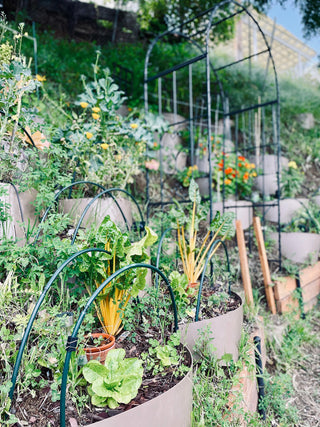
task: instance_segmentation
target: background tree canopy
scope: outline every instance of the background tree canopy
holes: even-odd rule
[[[175,28],[220,3],[222,0],[140,0],[140,9],[138,13],[141,30],[154,36],[162,33],[169,29]],[[207,20],[201,16],[195,19],[189,24],[183,26],[183,33],[188,35],[193,34],[195,39],[202,40],[204,35],[204,32],[207,26]],[[229,39],[233,36],[234,22],[226,20],[219,25],[211,35],[211,40],[220,41]],[[227,4],[219,8],[218,14],[219,18],[228,17],[231,7]]]

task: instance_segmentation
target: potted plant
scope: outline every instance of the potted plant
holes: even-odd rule
[[[189,197],[193,205],[186,213],[180,206],[172,209],[171,214],[174,220],[173,225],[177,230],[178,247],[183,271],[183,276],[174,271],[170,276],[175,294],[185,307],[184,313],[188,315],[180,326],[182,336],[182,340],[192,350],[200,330],[209,326],[213,335],[215,349],[211,349],[220,357],[227,353],[231,353],[236,360],[238,356],[237,348],[241,335],[243,311],[241,298],[234,293],[222,292],[220,288],[216,293],[210,287],[206,289],[207,304],[211,305],[211,309],[224,306],[224,310],[220,313],[213,314],[211,318],[205,320],[206,314],[200,315],[200,303],[204,278],[209,261],[214,259],[216,252],[221,244],[234,233],[233,221],[235,214],[228,212],[222,215],[218,212],[207,230],[201,239],[200,222],[207,217],[207,209],[200,205],[201,200],[197,184],[191,179],[189,190]],[[192,309],[192,304],[198,307]],[[209,312],[214,313],[214,310],[209,310]],[[199,283],[200,276],[202,281]],[[229,312],[227,307],[231,308]],[[191,323],[188,319],[192,319]],[[196,293],[198,298],[195,298]]]
[[[280,224],[288,224],[292,219],[297,211],[301,209],[309,201],[305,198],[297,198],[297,195],[301,194],[303,181],[304,181],[304,175],[302,171],[300,171],[295,161],[289,161],[287,167],[282,168],[281,179],[281,185],[280,189],[281,199],[279,200],[279,209],[278,206],[273,199],[270,202],[270,206],[265,209],[265,218],[269,221],[274,222],[278,222],[278,208],[280,211]]]

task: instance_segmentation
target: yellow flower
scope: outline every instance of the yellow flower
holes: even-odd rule
[[[291,161],[288,163],[288,167],[290,168],[297,169],[298,168],[296,162],[295,161]]]
[[[122,158],[121,154],[116,155],[114,156],[115,160],[119,162],[119,160],[120,162]]]
[[[105,143],[104,143],[100,145],[102,146],[101,147],[105,150],[109,147],[109,145]]]
[[[96,120],[98,120],[100,118],[99,114],[93,113],[92,114],[92,118]]]
[[[86,102],[81,102],[80,105],[83,109],[87,108],[89,104]]]
[[[92,110],[94,113],[97,113],[101,111],[99,107],[93,107]]]
[[[198,166],[196,165],[194,165],[193,168],[193,170],[198,170]]]
[[[233,182],[229,179],[225,179],[224,182],[226,185],[229,185]]]
[[[42,82],[46,81],[46,77],[44,76],[42,76],[38,74],[36,76],[36,80],[40,82]]]
[[[132,129],[137,129],[138,128],[138,124],[134,123],[131,123],[130,126]]]
[[[90,132],[86,132],[85,136],[89,139],[91,139],[93,136],[94,135]]]
[[[251,169],[255,169],[256,165],[253,163],[251,163],[250,166]]]
[[[251,174],[252,177],[256,177],[257,175],[257,174],[254,170]]]

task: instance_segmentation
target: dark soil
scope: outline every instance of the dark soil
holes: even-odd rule
[[[66,405],[66,425],[74,427],[87,425],[103,419],[108,418],[135,407],[147,401],[156,397],[176,385],[183,377],[183,375],[175,376],[175,366],[165,368],[161,374],[155,375],[145,370],[142,383],[137,396],[127,405],[121,404],[115,411],[108,408],[97,408],[87,405],[79,416],[74,404],[70,398],[67,398]],[[20,421],[20,424],[16,423],[14,427],[26,426],[49,427],[59,427],[59,402],[51,402],[51,391],[48,386],[39,390],[35,390],[35,397],[31,397],[30,393],[26,393],[13,404],[13,411]],[[139,357],[143,352],[147,352],[149,347],[148,342],[150,338],[157,339],[161,345],[161,338],[159,332],[152,329],[146,334],[143,330],[139,328],[135,330],[135,336],[128,335],[116,345],[125,349],[126,353],[126,357]],[[191,357],[188,351],[182,346],[180,346],[181,364],[191,367]],[[87,393],[84,387],[81,394]]]

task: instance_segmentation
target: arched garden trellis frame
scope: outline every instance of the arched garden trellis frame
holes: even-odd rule
[[[172,203],[172,197],[180,201],[186,201],[184,195],[175,192],[172,178],[176,173],[186,171],[186,167],[197,165],[204,161],[203,175],[207,181],[203,199],[210,200],[210,221],[216,209],[234,210],[238,219],[243,211],[252,219],[253,212],[261,216],[263,225],[265,221],[265,212],[272,206],[278,209],[278,232],[280,220],[280,178],[281,158],[279,137],[280,115],[278,79],[270,45],[259,24],[250,11],[242,5],[232,0],[226,0],[199,15],[160,35],[153,40],[146,55],[144,75],[144,89],[145,111],[152,110],[164,115],[168,120],[171,131],[160,139],[159,152],[148,151],[147,156],[159,158],[160,170],[157,176],[153,171],[147,171],[147,187],[148,217],[153,209],[162,208]],[[248,25],[249,39],[246,48],[239,52],[236,60],[221,54],[221,45],[218,41],[221,34],[221,26],[230,30],[235,27],[239,37],[239,22]],[[174,65],[167,69],[165,58],[160,58],[158,54],[158,45],[172,40],[184,40],[188,47],[189,57],[182,60],[176,55]],[[251,191],[244,195],[239,173],[241,167],[239,157],[256,166],[257,177]],[[240,69],[247,71],[247,84],[239,87],[237,80],[230,84],[230,80]],[[231,192],[226,169],[229,159],[234,159],[233,168],[234,178]],[[158,178],[161,190],[159,196],[153,197],[150,182]],[[279,233],[279,249],[275,261],[281,266],[280,237]],[[181,166],[178,159],[182,157],[188,162]],[[257,80],[252,79],[253,75],[261,77]],[[259,60],[260,68],[256,67]],[[220,50],[220,55],[215,54]]]

